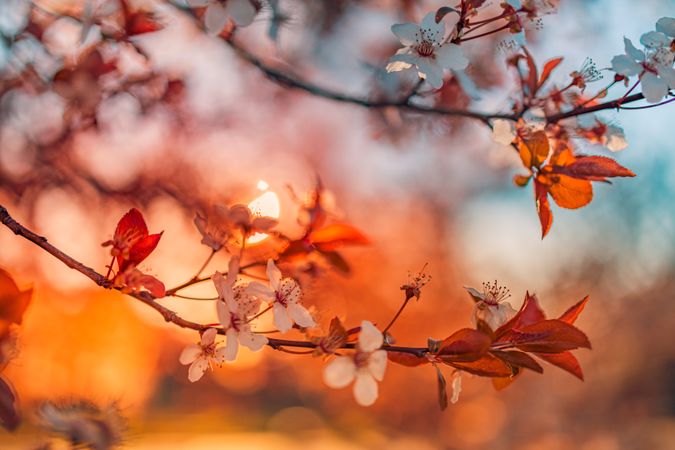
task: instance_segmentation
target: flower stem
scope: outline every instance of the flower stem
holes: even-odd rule
[[[249,323],[258,318],[264,314],[272,309],[272,305],[270,305],[262,311],[250,318],[245,322],[248,323]]]
[[[410,300],[411,297],[408,297],[403,303],[395,315],[391,320],[387,326],[385,328],[382,333],[384,335],[389,330],[399,317],[404,309],[407,305]]]

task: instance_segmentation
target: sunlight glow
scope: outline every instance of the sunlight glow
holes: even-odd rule
[[[278,195],[272,191],[267,191],[269,185],[264,180],[260,180],[257,184],[257,188],[262,191],[266,191],[258,197],[251,201],[248,205],[251,211],[254,215],[265,216],[276,218],[279,218],[280,214],[280,203]],[[254,244],[263,241],[268,235],[264,233],[256,233],[249,237],[247,241],[248,244]]]

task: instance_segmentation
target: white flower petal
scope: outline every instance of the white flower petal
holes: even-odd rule
[[[190,364],[194,362],[201,354],[202,350],[201,346],[195,344],[191,344],[184,348],[179,358],[179,362],[184,365]]]
[[[227,285],[232,286],[235,282],[240,269],[239,260],[239,256],[233,256],[230,260],[228,264],[228,269],[226,281]]]
[[[668,84],[666,81],[650,72],[646,72],[641,78],[642,92],[648,103],[658,103],[663,97],[667,95],[668,89]]]
[[[384,341],[382,333],[369,321],[364,320],[361,325],[361,330],[359,334],[358,347],[362,352],[372,352],[378,349],[382,346]]]
[[[394,35],[398,38],[402,45],[409,46],[415,43],[417,35],[420,33],[420,28],[417,24],[413,23],[405,23],[401,24],[395,24],[391,26],[391,30]]]
[[[615,152],[625,149],[628,145],[623,131],[620,127],[609,125],[607,129],[606,136],[607,141],[606,146],[610,151]]]
[[[353,388],[353,392],[357,403],[362,406],[369,406],[374,403],[378,396],[378,387],[377,383],[373,377],[368,371],[360,370],[356,377],[356,381]]]
[[[213,356],[212,360],[216,363],[220,365],[224,364],[227,360],[227,347],[225,346],[221,346],[216,349]]]
[[[641,44],[649,48],[657,48],[669,46],[671,40],[663,33],[656,31],[650,31],[642,35],[640,39]]]
[[[302,327],[307,328],[311,328],[316,326],[316,323],[307,309],[299,303],[289,302],[287,307],[287,311],[290,318],[297,324]]]
[[[274,317],[273,321],[277,329],[282,333],[286,332],[292,328],[293,323],[290,317],[286,308],[282,305],[278,303],[274,303],[273,307],[273,311]]]
[[[389,62],[386,67],[386,71],[390,73],[395,72],[401,71],[407,69],[411,67],[417,63],[418,57],[412,53],[410,47],[405,47],[398,50],[396,54],[390,57]]]
[[[643,51],[639,50],[633,45],[631,40],[624,37],[624,41],[625,51],[628,56],[634,60],[639,61],[644,61],[645,55]]]
[[[206,370],[209,366],[207,358],[203,357],[200,357],[192,363],[188,371],[188,378],[190,382],[196,382],[202,377]]]
[[[217,329],[213,328],[208,328],[207,330],[202,333],[201,342],[201,346],[204,347],[211,345],[214,342],[217,335]]]
[[[258,351],[267,344],[268,338],[264,336],[255,334],[249,331],[243,331],[239,333],[239,340],[240,344],[248,348],[252,351]]]
[[[254,281],[249,283],[248,287],[246,289],[246,293],[259,297],[263,300],[268,301],[274,299],[276,293],[271,288],[257,281]]]
[[[671,88],[675,88],[675,69],[671,67],[662,67],[658,69],[658,73],[660,77],[664,79],[669,86]]]
[[[439,47],[435,52],[438,65],[443,68],[454,70],[462,70],[466,68],[469,62],[469,61],[464,55],[463,51],[460,46],[453,44],[446,44]]]
[[[235,361],[238,351],[239,344],[238,343],[238,333],[233,329],[229,329],[226,333],[227,338],[227,342],[224,348],[224,357],[226,361]]]
[[[421,22],[420,27],[424,32],[425,38],[432,41],[435,44],[440,44],[444,40],[445,30],[445,26],[443,21],[437,24],[435,20],[436,14],[434,10],[425,16]]]
[[[451,386],[452,388],[451,403],[454,404],[458,402],[460,393],[462,389],[461,380],[461,373],[456,371],[453,375]]]
[[[387,361],[387,352],[384,350],[377,350],[370,355],[368,362],[368,368],[373,377],[378,381],[382,381],[386,369]]]
[[[280,283],[282,278],[282,274],[272,259],[268,259],[266,272],[271,286],[274,291],[278,291]]]
[[[443,83],[443,73],[441,68],[432,60],[428,58],[419,58],[417,62],[418,73],[423,74],[425,79],[434,89],[438,89],[442,87]]]
[[[352,358],[348,356],[337,356],[325,366],[323,373],[323,379],[326,385],[332,388],[343,388],[352,382],[356,376],[357,368]]]
[[[668,17],[664,17],[659,19],[656,23],[656,30],[667,35],[671,37],[675,37],[675,18]]]
[[[244,27],[250,25],[253,21],[257,13],[256,9],[249,0],[228,0],[225,6],[226,13],[240,26]]]
[[[206,10],[204,21],[207,31],[212,35],[218,35],[225,27],[228,20],[228,16],[224,7],[218,3],[210,3]]]
[[[643,69],[641,65],[637,63],[631,58],[627,55],[617,55],[611,60],[612,68],[616,73],[626,76],[632,76],[637,75],[642,72]]]
[[[509,120],[503,119],[496,119],[493,123],[492,138],[494,141],[503,145],[510,145],[516,137],[515,126],[514,122]]]
[[[232,317],[230,311],[224,302],[219,299],[216,303],[216,308],[218,319],[220,323],[224,329],[229,329],[231,325],[231,319]]]

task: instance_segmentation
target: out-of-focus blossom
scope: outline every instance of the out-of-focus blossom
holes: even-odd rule
[[[213,35],[218,35],[225,27],[230,18],[239,26],[247,26],[252,23],[257,13],[257,9],[250,0],[188,0],[188,4],[192,7],[206,7],[204,21],[207,31]]]
[[[396,72],[416,66],[419,75],[424,78],[433,87],[437,89],[443,85],[443,69],[461,70],[467,67],[468,61],[459,45],[446,42],[444,22],[436,23],[435,18],[435,13],[431,12],[424,17],[420,25],[413,23],[396,24],[391,27],[392,32],[397,36],[404,47],[398,50],[395,55],[391,57],[387,68],[387,72]],[[453,22],[448,24],[453,29],[459,18],[456,14],[451,14]]]
[[[525,30],[539,30],[543,27],[542,16],[552,14],[557,11],[557,1],[551,0],[508,0],[500,5],[505,9],[504,13],[508,14],[507,19],[509,22],[509,30],[514,36],[515,42],[520,46],[526,45],[526,41]]]
[[[225,347],[219,347],[215,341],[217,334],[217,329],[213,328],[209,328],[202,333],[201,339],[198,344],[190,344],[184,349],[179,358],[180,363],[184,365],[190,365],[188,372],[188,377],[189,381],[194,382],[198,381],[203,375],[207,369],[211,367],[213,363],[220,365],[224,363],[226,359],[226,351]]]
[[[216,306],[219,321],[226,332],[227,342],[225,348],[225,361],[231,361],[235,360],[238,352],[239,344],[243,345],[253,351],[258,351],[268,342],[267,338],[252,332],[249,318],[257,313],[260,308],[261,301],[246,292],[246,285],[235,286],[239,266],[237,258],[232,258],[229,265],[227,277],[217,271],[212,278],[219,296]]]
[[[628,146],[623,129],[618,126],[605,123],[591,115],[587,115],[578,117],[579,127],[577,133],[591,142],[603,145],[613,152],[621,151]]]
[[[363,321],[355,353],[351,355],[338,356],[326,365],[323,375],[324,382],[331,388],[342,388],[355,381],[353,389],[354,396],[358,404],[364,406],[371,406],[378,397],[378,388],[377,381],[382,381],[386,369],[387,357],[386,351],[381,349],[384,339],[382,334],[370,321]]]
[[[115,403],[100,407],[90,401],[82,400],[76,400],[60,403],[46,402],[39,407],[36,413],[38,424],[50,433],[57,435],[71,444],[72,448],[88,448],[100,450],[106,450],[117,448],[122,444],[127,427],[126,422],[120,412],[119,406]]]
[[[316,323],[309,312],[300,302],[302,293],[299,285],[293,278],[282,278],[282,273],[277,267],[272,259],[269,259],[267,265],[267,276],[269,280],[269,286],[258,282],[250,282],[247,292],[258,297],[272,305],[274,316],[274,323],[278,330],[283,333],[291,329],[294,323],[301,327],[306,328],[316,327]]]
[[[465,288],[476,303],[474,308],[473,319],[475,323],[481,321],[487,324],[493,330],[495,330],[512,318],[518,312],[506,301],[510,296],[510,292],[506,287],[499,286],[495,280],[493,283],[483,283],[483,292],[480,292],[473,288],[469,287]]]
[[[215,251],[218,251],[225,246],[234,235],[238,229],[245,237],[255,233],[265,233],[278,224],[277,219],[252,214],[248,205],[237,204],[230,207],[222,205],[215,205],[206,210],[198,210],[194,220],[196,226],[202,236],[202,244],[207,245]]]
[[[515,124],[513,121],[505,119],[497,119],[493,121],[492,138],[494,141],[503,145],[509,145],[515,140],[516,136],[516,129]]]
[[[667,96],[670,89],[675,87],[675,70],[673,64],[675,57],[675,33],[674,18],[663,17],[656,23],[657,31],[651,31],[642,35],[640,41],[645,50],[640,50],[634,46],[630,39],[624,38],[625,54],[615,56],[612,60],[612,68],[617,74],[629,77],[637,75],[639,77],[645,99],[651,103],[655,103]]]
[[[452,392],[450,401],[454,404],[458,402],[459,398],[462,388],[462,382],[461,384],[462,379],[460,370],[453,373],[451,384]]]

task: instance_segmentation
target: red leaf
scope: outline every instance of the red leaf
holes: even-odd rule
[[[568,350],[579,348],[592,348],[587,336],[582,331],[566,322],[554,319],[552,320],[546,320],[511,331],[509,338],[509,342],[513,342],[518,349],[529,352],[550,353],[559,353]]]
[[[395,363],[410,367],[413,367],[429,363],[429,360],[427,358],[419,357],[409,353],[388,351],[387,354],[388,359]]]
[[[533,58],[527,49],[523,46],[523,51],[524,51],[528,68],[528,76],[526,82],[526,84],[529,89],[530,98],[534,97],[536,93],[538,88],[537,83],[538,79],[538,75],[536,65]]]
[[[311,243],[321,250],[326,251],[334,250],[343,245],[366,245],[370,244],[369,239],[363,235],[360,231],[351,225],[339,223],[340,224],[332,224],[312,232],[309,236]]]
[[[541,76],[540,76],[537,89],[541,88],[550,76],[553,70],[563,61],[563,57],[557,57],[559,58],[554,58],[546,62],[543,68]]]
[[[21,420],[18,409],[18,400],[12,384],[8,380],[1,376],[0,377],[0,424],[9,431],[14,431],[19,425]]]
[[[8,272],[0,268],[0,320],[14,323],[21,324],[23,316],[30,302],[32,294],[32,288],[21,292],[18,287]]]
[[[570,373],[583,381],[584,378],[581,366],[575,356],[569,351],[558,353],[535,353],[535,355],[541,359],[562,369]]]
[[[528,291],[526,293],[525,299],[520,309],[512,319],[507,322],[495,331],[495,335],[497,336],[497,341],[501,342],[505,333],[514,328],[521,328],[545,320],[546,317],[544,312],[538,303],[536,295],[530,295]]]
[[[153,14],[148,12],[137,12],[132,14],[126,18],[126,32],[127,36],[134,36],[151,32],[154,32],[162,29],[164,26],[156,21]]]
[[[512,366],[523,368],[527,368],[538,373],[543,373],[543,368],[532,357],[525,353],[517,351],[502,351],[494,350],[489,353]]]
[[[571,307],[560,316],[558,320],[572,324],[574,323],[584,308],[589,299],[589,296],[585,296],[581,301]]]
[[[548,198],[548,193],[545,186],[540,183],[535,179],[534,183],[535,189],[535,203],[540,221],[542,233],[542,240],[550,230],[553,221],[553,217]]]
[[[148,230],[144,219],[140,211],[135,208],[131,208],[120,220],[115,231],[115,239],[121,239],[129,235],[137,235],[139,239],[148,235]]]
[[[482,357],[490,347],[492,341],[490,337],[484,333],[474,329],[465,328],[459,330],[441,342],[437,356],[442,357],[444,361],[474,361]]]
[[[447,384],[445,378],[437,365],[433,365],[436,371],[437,379],[437,387],[439,407],[441,411],[447,410],[448,403],[447,388]]]
[[[475,361],[467,362],[457,362],[445,361],[443,357],[441,357],[444,363],[456,368],[478,376],[493,377],[510,377],[513,373],[511,367],[499,359],[489,354],[487,354]]]
[[[612,159],[604,156],[577,156],[574,162],[563,167],[554,166],[554,172],[564,174],[575,178],[592,181],[605,181],[609,177],[634,177],[635,175],[632,171],[622,166]]]
[[[160,233],[149,235],[140,240],[133,245],[129,252],[129,258],[127,263],[137,265],[149,256],[156,247],[163,233],[162,231]]]
[[[445,7],[440,7],[437,11],[435,17],[435,21],[436,23],[440,23],[446,15],[453,12],[457,12],[455,9],[447,6],[443,6]]]

